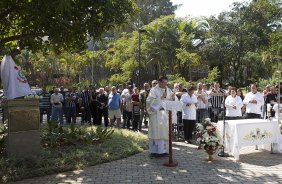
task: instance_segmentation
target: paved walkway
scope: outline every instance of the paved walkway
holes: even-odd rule
[[[282,154],[272,154],[268,151],[262,150],[254,150],[254,148],[242,149],[239,162],[235,162],[234,157],[223,158],[215,156],[216,160],[212,162],[204,161],[207,156],[204,150],[196,150],[197,146],[178,142],[174,142],[174,158],[178,160],[179,164],[176,168],[171,168],[163,166],[164,161],[169,158],[160,158],[150,159],[147,151],[124,159],[91,167],[87,168],[84,170],[80,170],[24,180],[16,183],[17,184],[69,183],[78,183],[113,184],[117,183],[150,184],[171,183],[175,184],[198,183],[204,184],[209,183],[215,184],[222,183],[240,183],[244,184],[253,183],[282,183]]]

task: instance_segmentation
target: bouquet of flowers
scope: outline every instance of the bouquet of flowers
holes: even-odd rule
[[[222,141],[221,136],[217,128],[216,129],[216,124],[211,122],[212,121],[208,118],[206,119],[205,119],[203,123],[198,123],[196,127],[197,142],[198,142],[200,146],[199,147],[203,146],[206,151],[208,152],[209,151],[214,152],[219,148],[217,147],[222,146]]]

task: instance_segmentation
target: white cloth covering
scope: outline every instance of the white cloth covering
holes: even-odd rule
[[[266,147],[270,147],[271,143],[276,143],[274,149],[274,153],[281,153],[281,145],[282,143],[280,130],[277,121],[272,121],[260,119],[245,119],[243,120],[226,120],[225,125],[225,151],[230,154],[234,156],[235,160],[239,160],[240,150],[245,147],[253,146],[254,150],[256,145]],[[218,121],[218,128],[223,136],[223,121]]]

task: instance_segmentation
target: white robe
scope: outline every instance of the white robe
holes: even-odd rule
[[[146,105],[147,111],[149,115],[149,127],[148,131],[149,143],[149,151],[152,153],[156,153],[160,154],[164,153],[168,153],[169,147],[168,143],[169,137],[168,113],[167,111],[161,110],[159,109],[163,108],[163,102],[171,99],[172,91],[168,88],[166,88],[166,92],[167,94],[165,99],[161,99],[161,96],[165,93],[165,89],[160,88],[157,84],[157,86],[151,89],[146,101]]]

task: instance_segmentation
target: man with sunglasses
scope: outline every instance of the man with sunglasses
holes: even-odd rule
[[[152,83],[152,88],[156,86],[158,83],[158,81],[157,80],[153,80]]]

